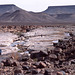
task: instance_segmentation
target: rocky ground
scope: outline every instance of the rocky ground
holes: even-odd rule
[[[66,25],[68,26],[63,27],[65,26],[53,27],[41,27],[41,26],[38,28],[34,28],[30,30],[25,29],[28,31],[19,33],[17,32],[18,33],[13,32],[19,37],[13,41],[13,43],[9,44],[13,47],[17,47],[19,49],[18,52],[14,53],[15,52],[8,53],[10,54],[1,55],[0,58],[4,58],[6,59],[2,59],[0,63],[0,75],[75,75],[75,26],[73,25],[74,26],[70,26]]]

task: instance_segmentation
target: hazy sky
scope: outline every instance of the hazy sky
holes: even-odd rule
[[[65,5],[75,5],[75,0],[0,0],[0,4],[14,4],[20,7],[21,8],[22,8],[28,11],[32,11],[37,12],[44,11],[48,6],[52,6]]]

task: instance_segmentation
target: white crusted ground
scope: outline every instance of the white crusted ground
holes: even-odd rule
[[[38,28],[24,34],[26,38],[27,36],[28,38],[28,39],[24,41],[26,41],[24,45],[27,46],[28,46],[29,49],[40,50],[44,50],[50,47],[53,43],[55,40],[55,42],[59,39],[63,39],[66,35],[65,36],[66,29],[62,28],[53,27],[55,28],[50,27],[44,28],[45,27],[42,28]]]
[[[17,38],[17,35],[15,35],[11,33],[0,33],[0,49],[2,50],[2,54],[7,54],[8,53],[15,52],[19,49],[17,47],[13,47],[12,48],[11,43],[13,43],[13,40]]]

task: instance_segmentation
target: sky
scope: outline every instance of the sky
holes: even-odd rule
[[[23,9],[29,11],[40,12],[45,10],[49,7],[47,6],[56,6],[69,5],[75,5],[75,0],[0,0],[0,4],[14,4]]]

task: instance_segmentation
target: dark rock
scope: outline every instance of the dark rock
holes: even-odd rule
[[[18,60],[21,61],[25,61],[29,60],[29,57],[27,53],[26,55],[24,51],[24,54],[20,56]]]
[[[38,74],[38,71],[35,69],[33,69],[32,72],[32,74]]]
[[[44,75],[52,75],[52,73],[50,69],[46,69]]]
[[[20,63],[18,61],[14,60],[13,61],[12,65],[15,66],[20,66]]]
[[[54,48],[55,47],[59,47],[59,44],[57,43],[53,43]]]
[[[71,60],[71,64],[75,64],[75,60]]]
[[[39,55],[40,51],[33,51],[32,53],[31,51],[31,56],[32,60],[34,58],[36,58],[40,57],[40,53]]]
[[[22,74],[23,75],[23,72],[21,68],[16,67],[14,70],[14,75],[17,75]]]
[[[29,70],[29,66],[24,65],[22,66],[23,70]]]
[[[11,59],[6,59],[5,61],[1,61],[4,63],[4,66],[12,66],[13,62],[13,60]]]
[[[7,59],[4,61],[2,61],[5,67],[6,66],[20,66],[20,63],[17,61],[10,58],[8,59]]]
[[[40,51],[40,56],[44,56],[42,57],[48,56],[48,55],[47,51]]]
[[[22,61],[26,61],[29,60],[29,57],[22,57]]]
[[[26,74],[29,75],[30,75],[31,71],[32,72],[30,68],[29,70],[27,70]]]
[[[44,57],[48,56],[48,55],[47,51],[34,51],[32,53],[31,51],[31,56],[32,60],[34,58]]]

